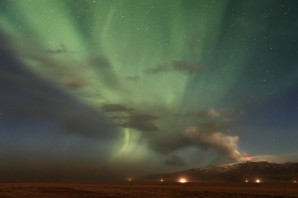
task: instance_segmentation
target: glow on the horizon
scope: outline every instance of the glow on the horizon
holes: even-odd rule
[[[181,183],[187,183],[188,182],[186,178],[182,177],[180,178],[179,178],[178,182]]]
[[[261,183],[261,180],[260,179],[256,179],[255,182],[256,183]]]

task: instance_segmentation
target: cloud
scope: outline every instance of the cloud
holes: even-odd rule
[[[241,156],[238,146],[239,137],[230,135],[224,133],[231,123],[226,118],[231,116],[227,110],[218,110],[211,108],[209,108],[198,112],[191,112],[178,115],[180,119],[175,119],[178,117],[172,117],[168,118],[168,125],[165,125],[165,121],[162,121],[163,124],[158,135],[150,134],[147,139],[150,146],[155,152],[166,155],[189,148],[196,148],[200,150],[214,150],[218,155],[216,160],[229,161],[235,161],[240,160]]]
[[[166,65],[157,65],[159,66],[149,69],[145,70],[145,73],[150,74],[156,74],[169,71],[171,69]]]
[[[239,137],[237,136],[232,136],[226,135],[221,132],[217,131],[213,131],[209,132],[202,129],[198,127],[188,127],[184,132],[184,137],[191,143],[196,146],[200,147],[212,148],[216,150],[221,154],[222,154],[229,159],[234,160],[239,160],[241,156],[241,155],[238,149],[238,145]]]
[[[238,145],[239,137],[227,135],[222,132],[226,126],[218,123],[204,123],[202,124],[198,124],[195,126],[187,127],[179,132],[174,126],[168,129],[172,133],[167,133],[161,128],[162,132],[157,135],[159,136],[150,136],[148,140],[149,144],[153,150],[158,153],[166,155],[183,149],[191,147],[195,147],[201,150],[205,150],[212,149],[217,151],[220,159],[237,160],[241,157],[240,153],[238,149]]]
[[[156,136],[152,136],[151,134],[148,135],[151,135],[147,140],[151,149],[160,154],[164,155],[168,155],[174,152],[184,148],[190,147],[191,145],[187,139],[180,133],[179,132],[177,133],[175,128],[170,128],[169,131],[162,129],[161,133],[156,134]]]
[[[131,108],[129,108],[119,104],[106,104],[102,106],[101,109],[105,112],[130,112],[134,110]]]
[[[142,131],[148,132],[151,131],[156,131],[160,129],[152,122],[158,118],[158,117],[148,114],[133,114],[128,117],[128,121],[127,122],[122,124],[123,127],[131,128],[136,129]]]
[[[106,113],[113,122],[117,125],[121,127],[134,129],[145,132],[154,131],[160,130],[159,129],[153,122],[159,118],[155,116],[150,114],[143,114],[134,112],[134,109],[126,107],[122,105],[118,104],[106,104],[101,107],[102,111]]]
[[[176,61],[172,62],[172,67],[174,70],[190,74],[193,73],[198,73],[202,71],[203,65],[199,63],[195,62],[183,61]]]
[[[173,154],[169,156],[165,161],[166,164],[170,166],[184,166],[185,164],[183,160],[181,158],[174,154]]]
[[[201,72],[203,68],[203,64],[201,64],[197,62],[193,62],[182,60],[180,61],[172,61],[171,63],[167,64],[162,64],[152,68],[145,70],[145,73],[150,74],[156,74],[166,72],[173,72],[177,71],[186,74],[199,73]]]

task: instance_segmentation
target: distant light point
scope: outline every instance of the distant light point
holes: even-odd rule
[[[162,178],[161,177],[160,182],[164,182],[164,179]]]
[[[248,183],[250,181],[247,179],[246,178],[245,183]]]
[[[261,180],[260,179],[256,179],[255,182],[256,183],[261,183]]]
[[[186,178],[179,178],[178,182],[181,183],[187,183],[188,182]]]

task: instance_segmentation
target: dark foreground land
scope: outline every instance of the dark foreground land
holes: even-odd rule
[[[106,198],[113,197],[126,197],[135,198],[139,197],[144,198],[150,197],[167,198],[179,198],[184,197],[191,198],[202,197],[215,198],[224,197],[228,198],[233,197],[248,197],[252,198],[257,197],[298,197],[298,184],[292,183],[263,183],[259,184],[249,183],[188,183],[184,184],[176,183],[148,183],[130,182],[128,183],[87,183],[81,184],[77,183],[73,184],[65,183],[0,183],[0,197],[70,197],[74,198],[81,197],[102,197]]]

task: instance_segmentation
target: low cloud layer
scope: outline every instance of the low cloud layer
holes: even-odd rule
[[[238,146],[239,137],[237,136],[232,136],[226,135],[221,132],[213,131],[215,132],[205,132],[199,128],[195,127],[188,127],[184,132],[184,137],[190,142],[194,145],[200,147],[198,148],[204,147],[212,149],[214,149],[224,156],[228,157],[228,159],[233,160],[239,160],[241,156]]]
[[[159,134],[156,136],[152,135],[148,137],[149,146],[158,153],[169,156],[167,164],[173,164],[169,162],[179,161],[177,156],[173,155],[173,153],[189,148],[196,148],[201,151],[211,150],[218,154],[216,160],[223,161],[236,161],[240,160],[241,156],[238,146],[239,136],[235,136],[224,133],[230,125],[230,114],[223,110],[218,111],[212,108],[209,108],[204,110],[196,112],[189,112],[176,115],[173,119],[170,119],[168,129],[169,133],[166,132],[164,127],[160,130],[165,134]],[[170,137],[166,134],[171,134]],[[176,119],[178,115],[178,119]]]

